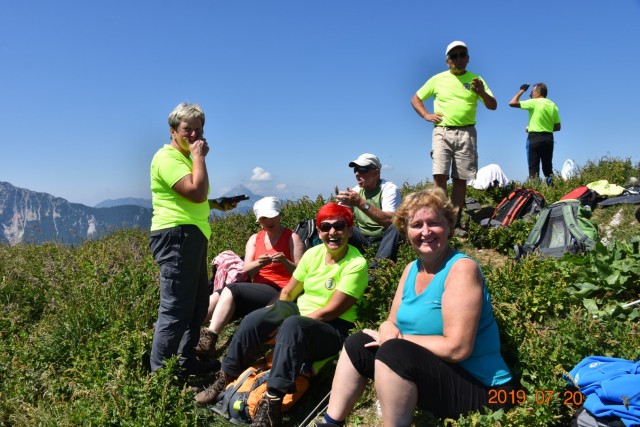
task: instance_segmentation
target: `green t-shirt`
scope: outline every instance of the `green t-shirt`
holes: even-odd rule
[[[484,102],[481,97],[470,89],[472,79],[477,78],[482,80],[485,90],[489,95],[494,96],[482,78],[476,74],[467,71],[464,75],[456,76],[449,71],[445,71],[434,76],[427,81],[417,92],[417,96],[423,101],[432,96],[434,97],[434,113],[442,115],[442,121],[436,126],[461,126],[472,125],[476,123],[476,118],[477,104],[478,100]]]
[[[560,123],[560,119],[557,106],[550,99],[540,97],[542,98],[533,98],[528,100],[520,101],[520,108],[529,112],[528,132],[553,132],[554,125]]]
[[[354,209],[355,222],[365,236],[370,237],[381,237],[384,233],[384,227],[380,225],[359,209]],[[366,200],[372,206],[381,209],[382,190],[380,186],[378,186],[372,190],[366,190],[362,188],[359,189],[359,195]]]
[[[157,151],[152,160],[150,170],[150,175],[153,211],[151,226],[151,231],[175,227],[181,225],[196,225],[202,232],[206,238],[210,239],[211,231],[209,220],[210,211],[208,201],[200,203],[195,203],[183,197],[171,188],[181,179],[192,172],[192,159],[185,156],[172,146],[167,144]]]
[[[356,248],[349,246],[346,256],[335,265],[325,265],[326,248],[323,244],[310,248],[305,252],[293,274],[294,278],[303,284],[304,291],[297,299],[297,305],[301,315],[305,316],[327,305],[336,289],[358,300],[362,297],[368,284],[368,272],[367,261]],[[355,304],[339,317],[345,321],[354,322],[357,318],[357,310]]]

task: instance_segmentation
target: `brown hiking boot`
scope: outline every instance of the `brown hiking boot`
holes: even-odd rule
[[[210,359],[215,358],[216,354],[216,346],[218,335],[210,330],[206,330],[201,333],[198,344],[195,348],[196,355],[202,358]]]
[[[259,402],[257,411],[253,417],[251,427],[272,427],[281,426],[283,418],[282,415],[282,399],[268,396],[266,392]]]
[[[217,374],[214,382],[205,389],[197,394],[196,393],[195,399],[198,404],[204,405],[208,404],[213,403],[218,396],[223,392],[227,385],[233,382],[234,378],[227,375],[224,371],[220,370]]]

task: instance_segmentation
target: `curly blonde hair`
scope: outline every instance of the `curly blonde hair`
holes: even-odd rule
[[[451,231],[454,230],[458,216],[458,209],[451,203],[446,194],[441,188],[434,185],[417,192],[411,193],[404,197],[393,218],[393,223],[398,230],[405,236],[407,236],[408,223],[410,219],[418,209],[425,207],[436,209],[443,211]]]

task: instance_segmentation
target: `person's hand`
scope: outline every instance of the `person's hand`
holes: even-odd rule
[[[380,345],[387,341],[391,339],[401,338],[402,335],[396,325],[392,322],[387,320],[380,325],[378,331],[378,341]]]
[[[340,204],[348,206],[359,206],[361,199],[359,194],[347,187],[347,191],[339,191],[337,195],[336,194],[336,199]]]
[[[428,113],[423,116],[423,118],[426,120],[435,124],[437,124],[441,122],[442,120],[442,115],[438,113],[439,114],[433,113]]]
[[[524,91],[529,90],[527,89],[531,86],[528,84],[523,84],[520,86],[520,90]]]
[[[363,331],[362,332],[374,339],[374,341],[366,344],[365,343],[364,347],[375,347],[380,346],[379,337],[379,332],[375,330],[369,329],[363,329]]]
[[[476,77],[471,82],[471,90],[476,93],[480,94],[485,92],[483,81]]]
[[[204,137],[193,142],[193,144],[190,144],[190,150],[193,157],[197,157],[200,156],[204,157],[208,154],[209,150],[209,147]]]
[[[229,198],[223,198],[221,203],[217,204],[219,205],[219,210],[226,211],[232,210],[236,208],[239,202],[238,200],[234,201],[233,199]]]
[[[283,264],[286,260],[286,256],[282,252],[278,252],[274,254],[272,254],[271,259],[272,262],[277,263]]]
[[[261,254],[256,260],[258,263],[260,267],[262,267],[271,264],[272,260],[272,258],[270,255],[266,254]]]

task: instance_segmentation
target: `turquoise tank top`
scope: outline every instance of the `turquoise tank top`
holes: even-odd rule
[[[425,290],[418,296],[415,291],[415,280],[421,264],[419,259],[412,263],[404,286],[402,298],[396,317],[396,323],[402,334],[413,335],[442,335],[443,331],[442,310],[442,297],[446,278],[453,264],[461,258],[471,258],[457,251],[453,252],[433,278]],[[483,303],[473,351],[470,356],[459,364],[468,372],[486,386],[493,386],[506,383],[511,380],[511,375],[500,353],[500,342],[497,324],[493,315],[490,295],[483,278]]]

